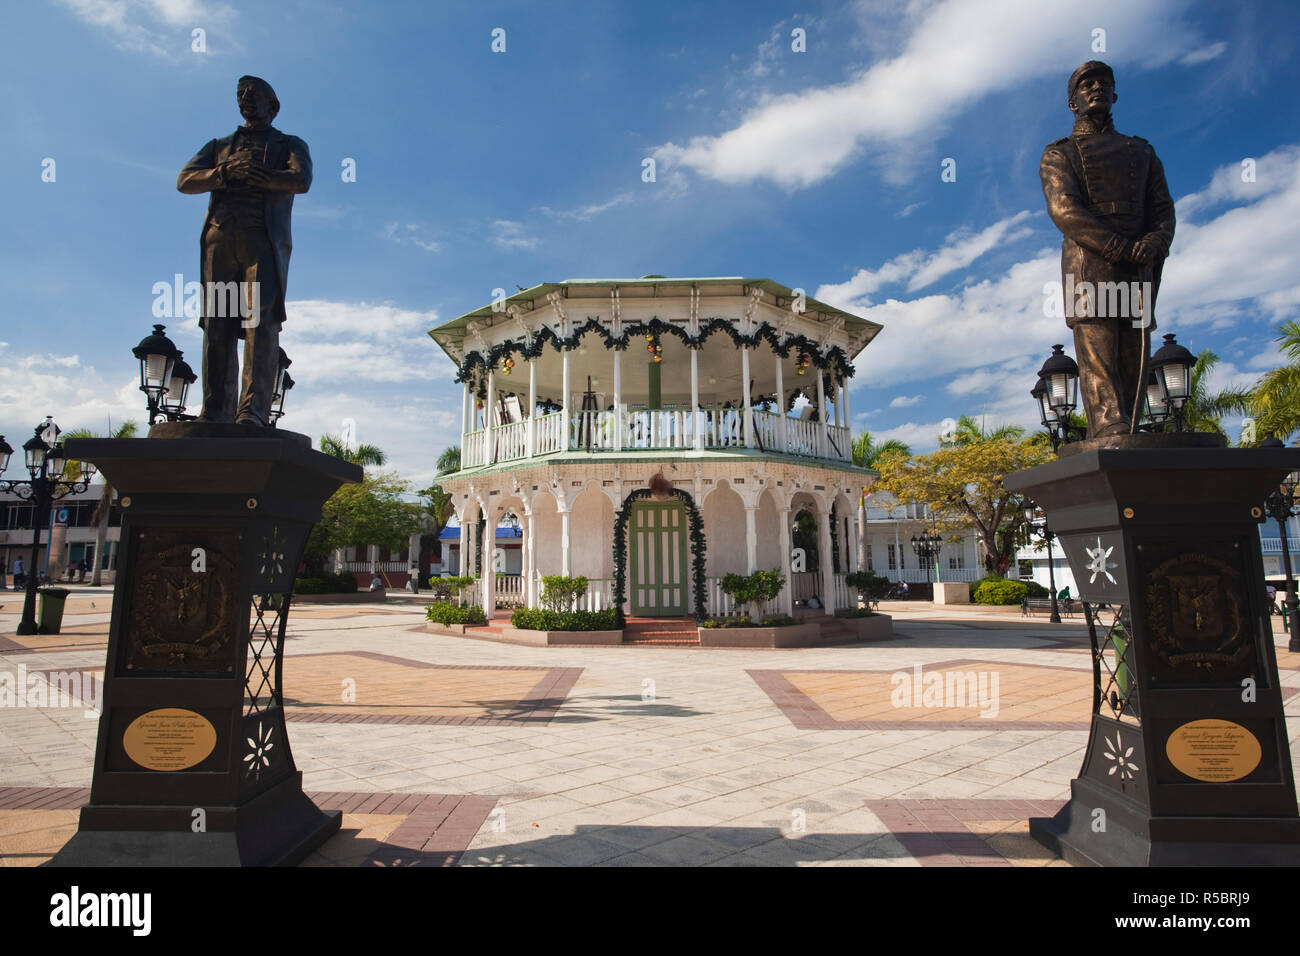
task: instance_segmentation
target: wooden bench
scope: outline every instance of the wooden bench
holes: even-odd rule
[[[1027,616],[1036,611],[1051,612],[1052,601],[1051,597],[1026,597],[1021,603],[1022,616]],[[1059,613],[1064,616],[1072,616],[1081,610],[1081,604],[1072,598],[1057,599]]]

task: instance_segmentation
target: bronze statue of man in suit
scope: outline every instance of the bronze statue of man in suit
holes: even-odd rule
[[[272,87],[259,77],[243,76],[237,82],[237,101],[245,123],[232,135],[209,141],[180,172],[176,187],[183,193],[211,193],[201,239],[201,274],[203,290],[203,407],[200,421],[269,425],[272,396],[278,372],[279,332],[285,317],[285,292],[291,248],[291,215],[294,196],[309,190],[313,175],[307,143],[270,126],[280,107]],[[237,340],[244,340],[242,384],[238,372]]]
[[[1130,433],[1135,401],[1146,384],[1138,379],[1154,325],[1154,304],[1163,266],[1174,235],[1175,216],[1162,165],[1147,140],[1115,132],[1110,109],[1117,100],[1113,71],[1101,61],[1088,61],[1072,73],[1068,85],[1068,107],[1076,114],[1072,134],[1045,147],[1040,167],[1041,182],[1050,216],[1063,235],[1062,270],[1067,325],[1073,330],[1080,375],[1080,393],[1090,439]]]

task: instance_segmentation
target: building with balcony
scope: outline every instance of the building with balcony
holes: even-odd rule
[[[497,574],[482,574],[482,548],[471,541],[475,527],[495,528],[507,513],[519,519],[522,603],[536,607],[542,575],[581,575],[589,578],[588,608],[617,607],[630,617],[705,616],[732,610],[717,584],[725,574],[780,568],[788,585],[766,612],[790,613],[797,599],[828,610],[856,603],[843,577],[857,566],[857,496],[876,475],[852,464],[848,386],[854,359],[882,327],[764,278],[647,278],[576,280],[538,285],[442,324],[428,333],[456,364],[462,389],[461,470],[441,481],[452,497],[461,531],[457,565],[482,577],[484,607],[496,607]],[[803,531],[809,544],[796,556],[792,539]]]
[[[40,543],[34,556],[32,547],[34,504],[16,493],[0,493],[0,561],[7,576],[6,581],[12,587],[12,571],[15,560],[21,556],[25,570],[49,575],[54,580],[65,580],[80,567],[83,560],[92,568],[95,561],[99,561],[104,585],[114,581],[121,526],[121,513],[115,497],[110,509],[102,553],[96,557],[97,533],[93,520],[104,490],[103,483],[98,483],[79,493],[73,493],[54,502],[49,524],[41,529]]]

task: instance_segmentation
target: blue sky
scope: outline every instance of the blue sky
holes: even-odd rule
[[[296,199],[286,344],[298,382],[283,426],[318,436],[353,418],[359,440],[381,444],[404,476],[426,484],[440,449],[458,441],[459,394],[451,367],[424,330],[491,300],[491,290],[570,278],[660,274],[762,276],[805,289],[886,326],[860,358],[851,392],[855,427],[932,448],[943,419],[969,413],[1029,424],[1035,414],[1027,391],[1052,342],[1067,340],[1062,319],[1044,315],[1044,284],[1058,278],[1059,237],[1045,213],[1036,169],[1043,145],[1070,132],[1064,81],[1082,60],[1101,57],[1117,70],[1116,128],[1150,139],[1164,163],[1180,219],[1156,319],[1193,349],[1214,348],[1222,358],[1216,383],[1246,383],[1278,362],[1272,330],[1300,304],[1300,108],[1294,95],[1300,18],[1293,4],[1144,2],[680,3],[220,3],[207,0],[68,0],[8,9],[1,80],[0,273],[8,299],[0,334],[0,429],[16,447],[46,413],[68,428],[143,418],[132,346],[150,330],[155,282],[198,278],[198,237],[207,198],[176,193],[175,174],[206,141],[236,129],[235,78],[249,72],[268,79],[283,105],[274,125],[308,141],[316,168],[312,191]],[[193,319],[162,320],[188,357],[197,358],[201,336]],[[956,182],[940,181],[943,159],[956,160]],[[656,182],[641,181],[644,158],[657,160]],[[806,31],[806,53],[792,50],[794,29]],[[1255,159],[1254,182],[1242,182],[1242,160]],[[505,53],[491,51],[495,28],[505,30]],[[356,160],[356,183],[340,176],[346,158]],[[192,51],[194,29],[205,30],[206,51]],[[54,159],[55,181],[42,181],[43,160]]]

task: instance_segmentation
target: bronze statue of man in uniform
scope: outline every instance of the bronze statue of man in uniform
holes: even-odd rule
[[[307,143],[270,126],[280,107],[272,87],[259,77],[243,76],[237,82],[237,101],[245,123],[232,135],[209,141],[179,174],[176,187],[183,193],[211,193],[201,239],[201,275],[203,291],[203,408],[199,421],[269,426],[271,402],[278,371],[280,326],[285,319],[285,292],[291,248],[291,215],[294,195],[307,192],[313,178]],[[238,372],[237,340],[244,340],[242,384]]]
[[[1130,433],[1136,400],[1146,383],[1138,381],[1154,327],[1154,304],[1163,266],[1174,235],[1175,216],[1162,165],[1147,140],[1115,132],[1110,109],[1117,99],[1113,70],[1103,62],[1089,60],[1072,73],[1068,83],[1068,107],[1076,114],[1072,134],[1045,147],[1039,169],[1050,218],[1063,234],[1062,271],[1067,326],[1073,330],[1080,375],[1080,393],[1088,424],[1089,439]]]

